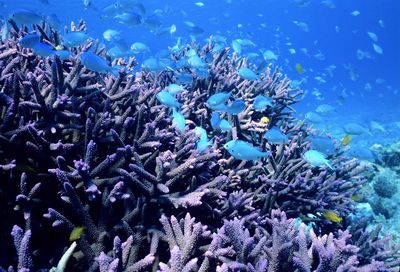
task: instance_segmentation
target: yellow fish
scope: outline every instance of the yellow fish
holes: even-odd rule
[[[354,201],[358,201],[362,200],[363,197],[360,195],[355,195],[351,196],[351,199]]]
[[[301,64],[297,63],[295,66],[295,68],[298,74],[301,75],[304,73],[304,70]]]
[[[270,122],[270,119],[267,117],[265,116],[261,118],[261,122],[263,123],[267,123]]]
[[[343,146],[347,146],[350,142],[352,138],[353,137],[349,134],[348,134],[342,139],[341,144]]]
[[[336,212],[332,211],[327,211],[323,212],[323,214],[324,218],[332,222],[339,223],[343,220],[342,219]]]
[[[87,227],[82,226],[78,226],[74,228],[71,232],[69,239],[69,241],[74,241],[79,239],[83,233],[86,228]]]
[[[58,45],[54,48],[57,50],[63,50],[63,46],[62,45]]]

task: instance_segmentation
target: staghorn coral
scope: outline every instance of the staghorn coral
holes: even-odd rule
[[[14,265],[21,269],[39,270],[56,266],[69,244],[68,236],[75,227],[84,227],[85,231],[77,241],[77,249],[65,269],[95,271],[145,271],[150,267],[164,271],[218,270],[283,271],[291,265],[302,271],[315,267],[357,267],[356,247],[346,244],[349,233],[338,231],[338,239],[327,233],[339,229],[320,215],[327,210],[335,210],[342,218],[352,211],[352,196],[364,182],[361,173],[364,169],[357,161],[348,161],[338,153],[329,158],[336,167],[334,171],[309,166],[302,158],[302,154],[310,147],[306,137],[311,131],[294,119],[292,104],[297,103],[302,92],[290,88],[290,82],[280,71],[268,69],[257,81],[244,80],[237,73],[238,68],[252,66],[244,59],[229,55],[229,49],[214,53],[212,40],[202,48],[195,44],[170,55],[172,61],[183,59],[188,50],[194,49],[203,60],[209,59],[207,77],[201,77],[193,67],[187,66],[173,70],[129,72],[136,60],[113,60],[124,67],[115,74],[101,74],[90,71],[79,60],[80,53],[90,50],[107,59],[105,52],[95,40],[72,50],[74,55],[63,61],[58,57],[40,57],[18,44],[18,39],[29,31],[27,27],[19,29],[12,23],[11,38],[0,46],[0,144],[0,173],[1,177],[0,192],[1,216],[8,219],[0,225],[2,266]],[[234,126],[231,132],[214,131],[209,121],[212,112],[206,105],[207,98],[220,90],[231,92],[233,98],[246,101],[246,109],[236,116],[226,116]],[[170,84],[177,82],[183,72],[194,79],[177,97],[182,104],[181,112],[186,117],[186,128],[181,132],[172,124],[171,111],[156,101],[156,94]],[[237,161],[222,146],[231,139],[245,140],[271,152],[271,156],[260,161]],[[276,125],[290,137],[289,143],[273,144],[263,139],[263,133]],[[57,46],[63,38],[45,24],[33,26],[48,43]],[[262,93],[271,97],[274,105],[263,112],[253,111],[251,104],[255,97]],[[312,239],[294,227],[294,217],[315,222],[317,235],[310,235]],[[196,126],[202,126],[213,140],[211,146],[202,151],[196,148],[199,138]],[[8,234],[12,228],[18,259],[11,253],[12,241]],[[72,26],[70,31],[85,29],[84,21]],[[269,124],[259,122],[264,115],[269,117]],[[42,232],[49,236],[48,243],[41,240]],[[311,249],[320,259],[305,254]],[[315,218],[306,217],[308,213],[316,214]],[[16,226],[25,225],[25,231]],[[194,217],[201,223],[194,224]],[[160,233],[163,228],[166,235]]]

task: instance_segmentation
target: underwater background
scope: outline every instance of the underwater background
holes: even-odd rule
[[[70,1],[58,2],[49,0],[15,1],[11,2],[2,0],[0,16],[7,16],[17,8],[26,8],[39,11],[46,16],[53,14],[60,20],[61,29],[72,21],[83,20],[88,23],[87,32],[92,38],[102,38],[104,31],[111,29],[117,31],[128,47],[135,42],[144,43],[147,47],[144,53],[135,55],[138,60],[142,61],[175,44],[179,38],[185,43],[193,40],[204,41],[211,35],[222,34],[228,47],[236,39],[249,39],[255,44],[243,49],[243,55],[256,52],[260,58],[265,50],[270,50],[278,57],[271,62],[272,67],[278,67],[293,80],[302,82],[301,87],[306,90],[305,101],[296,107],[304,114],[323,103],[337,105],[336,112],[329,117],[328,125],[332,127],[341,126],[350,121],[360,122],[366,124],[372,120],[385,124],[393,130],[398,129],[399,113],[398,107],[400,78],[399,60],[400,32],[398,15],[400,11],[400,4],[393,0],[371,1],[354,0],[350,1],[309,1],[305,0],[267,1],[177,1],[148,1],[143,3],[143,22],[135,25],[120,23],[113,17],[124,10],[124,5],[111,12],[106,9],[117,1],[86,1]],[[369,144],[393,141],[392,136],[397,137],[398,133],[390,133],[384,137],[374,138]],[[295,68],[295,64],[300,64],[305,71],[300,76]],[[373,48],[373,44],[379,45],[383,52],[378,54]],[[176,33],[170,34],[170,26],[176,26]],[[369,36],[368,32],[376,35],[376,42]],[[152,22],[147,25],[145,21],[146,15]],[[102,39],[110,48],[115,45]],[[136,13],[142,12],[136,9]]]
[[[0,239],[0,271],[108,271],[400,271],[400,195],[399,191],[400,159],[400,2],[395,0],[212,0],[195,1],[78,0],[68,1],[42,0],[0,0],[0,90],[0,176]],[[67,37],[72,32],[81,32],[84,38]],[[39,238],[48,233],[50,241],[43,243]],[[68,55],[57,57],[57,51]]]

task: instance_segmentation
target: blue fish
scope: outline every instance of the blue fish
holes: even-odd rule
[[[344,126],[344,130],[347,134],[354,135],[360,135],[366,133],[370,133],[367,128],[364,127],[356,123],[349,123]]]
[[[220,120],[221,122],[220,116],[217,112],[213,112],[211,116],[211,120],[210,121],[211,125],[214,130],[219,128]]]
[[[354,146],[356,147],[351,147],[346,153],[353,157],[354,157],[360,160],[365,160],[370,162],[374,162],[377,161],[381,163],[383,163],[382,161],[373,151],[366,147],[358,146]]]
[[[205,67],[206,65],[199,56],[195,55],[192,56],[188,58],[188,63],[192,68],[196,68],[197,69]]]
[[[111,67],[108,64],[106,60],[100,57],[94,53],[90,51],[88,51],[83,53],[80,57],[80,59],[83,65],[89,70],[101,73],[106,73],[111,71]]]
[[[176,76],[176,78],[178,83],[184,85],[188,85],[192,84],[193,80],[193,78],[192,74],[188,73],[181,73]]]
[[[220,93],[216,93],[210,96],[207,101],[207,106],[211,108],[219,105],[223,104],[230,98],[231,94],[230,92],[218,92]]]
[[[1,28],[1,41],[4,43],[9,37],[9,29],[8,22],[4,22]]]
[[[184,91],[184,88],[181,86],[177,84],[173,83],[169,84],[165,89],[165,90],[174,95],[178,94]]]
[[[142,22],[142,18],[140,15],[133,12],[127,13],[129,12],[126,12],[119,14],[114,17],[117,23],[124,24],[128,26],[133,26],[140,25]]]
[[[41,23],[42,19],[42,16],[33,11],[26,9],[17,9],[11,14],[11,18],[15,23],[20,24],[28,25],[31,24],[37,24]]]
[[[335,153],[336,152],[336,148],[332,141],[333,140],[328,137],[324,136],[311,136],[307,138],[311,141],[311,148],[320,152],[326,155],[331,155]]]
[[[156,97],[159,102],[164,105],[169,107],[176,108],[180,108],[181,105],[172,94],[166,91],[161,91],[157,93]]]
[[[203,128],[201,127],[197,127],[195,128],[195,132],[199,137],[200,135],[200,141],[207,141],[208,139],[207,135],[207,131]]]
[[[54,54],[59,56],[60,58],[60,60],[64,60],[68,59],[71,55],[72,57],[72,53],[70,51],[66,50],[56,50]]]
[[[220,128],[223,132],[227,132],[231,130],[232,129],[232,125],[229,123],[230,122],[224,119],[223,118],[220,122],[219,126]]]
[[[33,46],[32,48],[34,52],[35,53],[40,56],[45,57],[51,56],[52,54],[56,52],[53,48],[53,47],[48,44],[40,42]]]
[[[205,78],[209,76],[210,75],[207,69],[208,68],[200,68],[195,70],[196,75],[200,78]]]
[[[312,123],[316,124],[320,123],[324,122],[323,121],[322,117],[318,114],[314,112],[307,112],[305,115],[305,119]]]
[[[212,142],[208,140],[207,133],[205,129],[201,127],[196,127],[195,130],[196,134],[199,135],[200,138],[196,146],[197,151],[201,153],[205,151],[208,147],[212,145]]]
[[[40,42],[40,36],[36,34],[28,34],[26,35],[20,39],[18,43],[23,47],[26,48],[32,48]]]
[[[63,37],[64,45],[68,47],[75,47],[83,45],[87,40],[89,37],[88,35],[83,32],[79,32],[77,31],[75,32],[70,32],[64,35]]]
[[[185,127],[185,119],[182,113],[178,112],[174,107],[173,109],[173,114],[172,112],[173,118],[172,122],[180,131],[184,131]]]
[[[273,127],[266,132],[263,137],[268,140],[268,142],[275,144],[279,144],[283,142],[288,143],[288,139],[287,135],[283,134],[278,128],[274,127]]]
[[[269,97],[260,94],[258,95],[257,95],[253,102],[253,108],[257,111],[264,111],[268,106],[272,106],[272,99]]]
[[[258,80],[259,78],[256,73],[252,70],[248,68],[242,67],[238,70],[238,72],[239,76],[243,79],[247,80],[252,81]]]
[[[251,143],[240,140],[231,140],[224,145],[224,148],[235,158],[241,160],[259,160],[260,158],[269,156],[270,152],[262,152],[256,147],[251,144]]]
[[[241,112],[246,109],[246,105],[244,101],[242,100],[236,100],[226,106],[225,112],[226,112],[230,115],[236,115],[240,113]]]
[[[327,166],[331,169],[333,170],[333,168],[330,163],[325,157],[322,153],[316,150],[308,150],[308,151],[304,153],[303,157],[306,162],[313,166]]]

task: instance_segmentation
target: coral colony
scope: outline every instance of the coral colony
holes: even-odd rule
[[[365,168],[358,161],[347,159],[340,148],[326,159],[317,150],[303,155],[312,148],[306,137],[312,135],[312,130],[294,118],[292,105],[298,102],[302,93],[278,70],[254,71],[247,60],[231,54],[228,48],[215,53],[212,38],[203,46],[192,44],[170,53],[168,59],[149,59],[144,62],[140,71],[131,71],[138,65],[134,58],[113,60],[110,67],[105,49],[98,42],[85,39],[83,45],[66,47],[62,37],[45,23],[32,26],[38,36],[22,38],[33,32],[10,21],[10,37],[0,45],[0,261],[1,271],[302,271],[396,271],[400,264],[399,248],[390,237],[379,236],[380,226],[368,232],[364,221],[352,222],[349,215],[354,211],[356,195],[365,182],[363,175]],[[71,25],[70,34],[85,29],[85,24]]]

